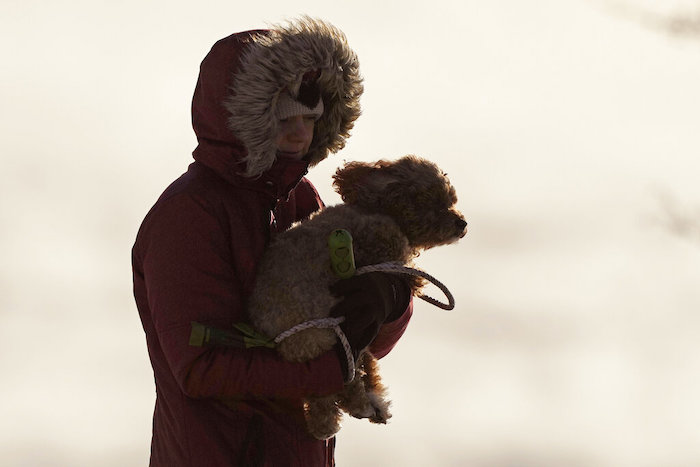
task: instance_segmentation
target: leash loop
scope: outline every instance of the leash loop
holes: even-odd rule
[[[446,296],[448,303],[444,303],[432,297],[422,294],[418,295],[419,298],[435,306],[445,310],[450,310],[454,309],[455,303],[454,297],[446,286],[441,282],[431,275],[421,270],[408,267],[396,262],[387,262],[373,265],[361,267],[356,270],[357,275],[378,271],[399,274],[406,274],[421,277],[429,281],[439,288]],[[329,317],[327,318],[313,319],[299,324],[279,334],[274,340],[275,344],[278,344],[289,336],[310,328],[332,328],[339,339],[344,349],[346,355],[348,367],[348,379],[346,383],[350,382],[354,379],[355,369],[355,363],[350,345],[345,335],[339,326],[346,318],[340,317],[335,318]]]
[[[421,277],[432,283],[442,291],[447,299],[448,303],[441,302],[427,295],[422,294],[416,295],[421,299],[439,308],[446,310],[453,310],[455,306],[455,301],[453,295],[444,284],[431,275],[421,270],[405,266],[397,262],[387,262],[374,265],[366,266],[358,268],[356,272],[358,275],[370,272],[374,272],[378,271],[399,274],[406,274]]]

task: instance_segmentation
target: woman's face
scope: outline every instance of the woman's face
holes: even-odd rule
[[[297,115],[283,120],[279,120],[279,129],[276,140],[278,157],[283,158],[298,160],[302,159],[307,153],[313,138],[315,119],[314,115]]]

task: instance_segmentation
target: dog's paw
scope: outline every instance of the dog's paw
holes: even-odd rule
[[[374,423],[385,424],[392,416],[389,410],[390,402],[385,399],[381,396],[371,392],[367,394],[368,396],[374,413],[367,417],[370,422]]]
[[[324,440],[331,438],[340,430],[342,415],[336,403],[337,397],[334,395],[308,399],[305,403],[305,414],[307,430],[315,439]]]
[[[319,440],[326,440],[336,435],[341,428],[339,421],[335,419],[327,419],[322,421],[317,420],[315,421],[307,420],[307,428],[310,434],[315,438]]]
[[[377,408],[372,405],[373,404],[368,403],[360,407],[353,407],[351,411],[347,412],[353,417],[359,419],[363,419],[367,418],[370,419],[377,416]]]

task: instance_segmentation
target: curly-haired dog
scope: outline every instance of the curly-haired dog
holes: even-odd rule
[[[332,273],[328,247],[328,236],[337,229],[345,229],[352,234],[356,267],[388,262],[410,263],[420,250],[454,242],[465,235],[467,223],[461,213],[455,209],[456,193],[446,176],[433,162],[411,155],[393,161],[382,160],[375,163],[352,162],[337,171],[334,177],[334,187],[345,203],[327,208],[278,235],[271,243],[260,265],[254,291],[249,302],[248,313],[253,326],[267,335],[274,337],[300,323],[329,316],[329,311],[339,300],[329,292],[329,287],[339,279]],[[376,360],[366,349],[358,359],[354,380],[339,394],[306,400],[307,427],[313,436],[324,439],[334,435],[340,428],[341,409],[358,418],[368,418],[375,423],[385,423],[390,416],[384,388],[378,374]],[[311,328],[294,334],[281,341],[277,348],[282,357],[291,361],[304,361],[312,359],[331,349],[337,341],[333,329]],[[421,279],[412,279],[412,288],[414,292],[423,284]]]

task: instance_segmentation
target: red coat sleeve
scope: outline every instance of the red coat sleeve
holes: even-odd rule
[[[243,287],[231,257],[230,236],[220,224],[220,218],[212,214],[203,203],[188,195],[182,195],[166,201],[151,215],[138,250],[146,298],[146,307],[156,339],[150,336],[149,347],[158,345],[159,349],[149,349],[152,355],[162,355],[178,385],[185,394],[194,398],[217,397],[242,397],[253,395],[257,397],[290,398],[334,393],[342,388],[342,372],[336,356],[330,352],[314,360],[303,363],[292,363],[282,360],[275,351],[261,348],[244,349],[230,348],[203,348],[188,346],[192,321],[228,328],[235,322],[245,321]]]
[[[387,355],[395,346],[400,338],[407,329],[413,310],[413,299],[412,297],[405,312],[397,319],[391,322],[385,324],[381,327],[378,335],[370,346],[370,350],[375,357],[381,358]]]

